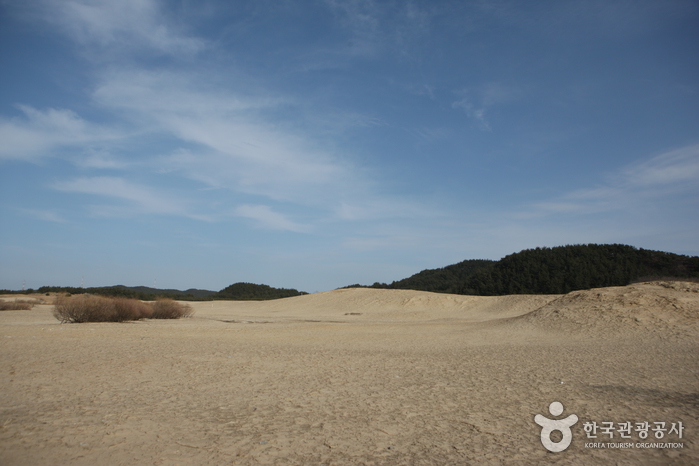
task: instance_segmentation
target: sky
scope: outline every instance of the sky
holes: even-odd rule
[[[317,292],[357,283],[393,282],[428,268],[441,267],[468,259],[497,259],[527,248],[593,243],[614,243],[699,256],[699,1],[519,1],[239,0],[0,0],[0,288],[16,290],[44,286],[154,286],[161,288],[218,290],[240,281]]]

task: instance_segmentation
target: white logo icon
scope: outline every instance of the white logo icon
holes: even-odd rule
[[[572,433],[570,427],[577,423],[578,419],[577,415],[572,414],[563,419],[557,420],[553,420],[538,414],[534,418],[535,422],[542,427],[541,437],[541,441],[544,447],[551,452],[561,452],[568,448],[572,440]],[[563,406],[560,402],[554,401],[549,406],[549,411],[551,415],[558,416],[562,414],[564,410]],[[556,430],[561,432],[563,438],[558,442],[553,442],[550,437],[551,433]]]

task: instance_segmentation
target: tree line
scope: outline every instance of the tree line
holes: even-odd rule
[[[407,289],[434,292],[484,296],[514,294],[563,294],[576,290],[613,286],[623,286],[636,281],[665,278],[699,279],[699,257],[643,249],[621,244],[586,244],[528,249],[507,256],[498,261],[477,259],[464,261],[441,268],[424,270],[407,278],[389,283],[375,283],[369,288],[392,289]],[[42,293],[93,294],[106,296],[132,298],[148,301],[163,298],[192,301],[207,300],[269,300],[304,295],[308,293],[294,289],[276,288],[266,285],[238,282],[217,292],[205,290],[161,290],[145,287],[128,287],[121,285],[107,287],[85,288],[45,286],[24,291],[0,290],[1,294]],[[366,286],[355,284],[343,288],[362,287]]]
[[[276,288],[266,285],[261,285],[249,283],[236,283],[217,292],[204,290],[189,290],[185,291],[173,290],[161,290],[145,287],[128,287],[120,285],[105,287],[91,287],[87,288],[73,287],[43,286],[37,289],[30,289],[22,291],[0,290],[0,294],[29,294],[38,293],[42,294],[53,293],[59,293],[71,295],[88,294],[112,297],[130,298],[146,301],[152,301],[165,298],[187,301],[238,300],[268,300],[303,295],[308,293],[294,289]]]
[[[481,296],[515,294],[563,294],[576,290],[613,286],[624,286],[636,281],[665,278],[699,279],[699,257],[643,249],[621,244],[587,244],[529,249],[506,256],[499,261],[481,260],[468,260],[442,268],[424,270],[408,278],[387,284],[383,283],[373,283],[372,288],[405,289]]]

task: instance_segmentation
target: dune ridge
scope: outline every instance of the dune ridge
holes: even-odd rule
[[[512,324],[527,324],[559,332],[603,335],[640,332],[644,333],[697,335],[699,328],[699,283],[674,281],[656,281],[630,285],[625,287],[614,287],[575,291],[562,296],[531,312],[513,319]]]

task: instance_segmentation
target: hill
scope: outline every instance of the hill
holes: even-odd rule
[[[191,289],[186,291],[182,291],[173,289],[159,289],[141,286],[129,287],[122,285],[114,285],[116,286],[94,287],[85,288],[77,287],[43,286],[35,290],[30,289],[26,292],[47,293],[58,293],[81,294],[86,293],[105,296],[120,297],[130,298],[144,300],[154,300],[158,298],[187,299],[205,299],[216,292],[205,290],[199,290]]]
[[[190,301],[213,300],[267,300],[304,295],[308,293],[292,289],[276,288],[265,285],[238,282],[217,292],[208,290],[190,289],[183,291],[172,289],[160,289],[142,286],[129,287],[122,285],[103,287],[93,287],[89,288],[69,287],[43,286],[35,290],[31,289],[24,291],[0,290],[1,294],[40,293],[59,293],[80,294],[87,293],[106,296],[131,298],[143,300],[154,300],[160,298],[167,298]]]
[[[216,293],[212,298],[223,300],[266,300],[283,298],[304,295],[308,293],[300,292],[295,289],[274,288],[267,285],[260,285],[256,284],[239,282],[231,285]]]
[[[138,293],[142,293],[159,296],[165,295],[174,296],[189,296],[197,298],[208,297],[216,294],[217,292],[208,290],[194,289],[193,288],[182,291],[174,289],[160,289],[143,286],[128,287],[121,285],[117,285],[113,288],[120,288],[134,291]]]
[[[493,295],[516,294],[563,294],[578,290],[615,286],[624,286],[641,279],[662,278],[699,278],[699,257],[684,256],[666,252],[638,249],[632,246],[616,244],[604,245],[590,244],[586,245],[572,245],[550,248],[540,248],[525,250],[505,257],[490,267],[478,271],[462,283],[459,294]]]
[[[599,245],[587,244],[523,250],[505,257],[498,261],[480,260],[468,260],[442,268],[424,270],[408,278],[387,284],[374,283],[371,288],[404,289],[470,295],[481,295],[485,296],[515,294],[563,294],[578,290],[614,286],[623,286],[642,279],[661,278],[672,278],[699,279],[699,257],[679,255],[667,252],[639,249],[632,246],[616,244]]]
[[[461,284],[467,281],[470,276],[481,270],[493,265],[496,261],[488,260],[466,260],[456,264],[450,265],[443,268],[424,270],[412,276],[392,283],[385,287],[391,289],[407,289],[447,293],[459,294],[461,290]]]

